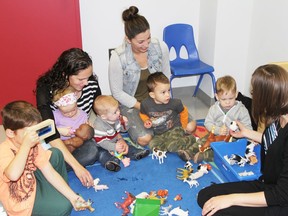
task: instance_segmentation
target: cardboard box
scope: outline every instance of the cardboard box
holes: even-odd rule
[[[136,201],[134,209],[133,216],[159,216],[160,206],[160,200],[149,199],[145,199],[137,198]]]
[[[211,143],[211,147],[214,152],[214,161],[217,166],[221,172],[227,179],[228,181],[233,182],[238,181],[253,180],[257,179],[262,175],[260,170],[261,166],[261,162],[260,154],[261,146],[257,144],[254,148],[254,151],[256,154],[258,161],[255,165],[251,165],[247,163],[242,167],[237,164],[231,165],[229,163],[224,156],[229,157],[233,154],[237,154],[241,156],[245,156],[245,152],[247,144],[247,139],[240,139],[234,142],[215,142]]]

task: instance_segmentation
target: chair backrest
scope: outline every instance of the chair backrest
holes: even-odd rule
[[[163,40],[167,45],[170,51],[171,51],[172,46],[175,50],[176,54],[176,59],[174,60],[180,60],[181,58],[180,54],[181,48],[181,47],[185,47],[187,51],[188,55],[188,59],[193,61],[197,61],[199,60],[199,56],[197,48],[195,44],[194,37],[193,27],[191,25],[187,24],[172,24],[170,25],[165,27],[163,31]]]

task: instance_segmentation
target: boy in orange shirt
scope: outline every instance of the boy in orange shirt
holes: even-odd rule
[[[72,206],[76,209],[77,200],[85,205],[85,201],[70,188],[67,183],[67,174],[63,156],[61,152],[56,148],[52,148],[48,150],[44,150],[40,143],[40,139],[36,130],[26,130],[31,126],[35,125],[42,120],[39,111],[29,103],[24,101],[16,101],[7,104],[1,112],[4,127],[7,139],[0,145],[0,200],[9,216],[18,215],[71,215]]]

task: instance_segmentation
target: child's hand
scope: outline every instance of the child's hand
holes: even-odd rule
[[[118,140],[116,143],[115,149],[118,153],[122,153],[124,149],[124,145],[122,141],[123,139],[122,140]]]
[[[223,124],[219,131],[219,135],[227,135],[229,130],[228,129],[225,124]]]
[[[60,127],[62,128],[57,128],[59,132],[62,136],[71,137],[75,132],[75,130],[72,130],[72,127]]]
[[[28,146],[30,148],[34,147],[35,145],[39,144],[40,140],[37,132],[36,131],[27,129],[25,132],[25,133],[22,144],[24,146]]]
[[[144,127],[147,128],[151,128],[152,126],[152,122],[149,118],[149,120],[146,120],[144,123]]]

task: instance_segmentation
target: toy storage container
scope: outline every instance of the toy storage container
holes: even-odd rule
[[[260,154],[261,146],[257,144],[254,148],[254,151],[258,160],[257,164],[251,165],[247,163],[242,167],[237,164],[231,165],[229,163],[225,158],[225,156],[229,158],[233,154],[237,154],[241,156],[245,156],[246,147],[248,142],[247,139],[240,139],[234,142],[215,142],[211,143],[211,147],[214,152],[214,161],[217,166],[221,172],[227,179],[228,181],[233,182],[238,181],[253,180],[257,179],[261,176],[260,165],[261,161]]]

